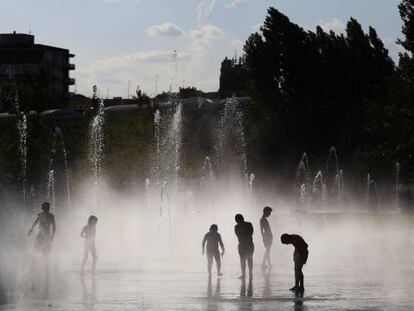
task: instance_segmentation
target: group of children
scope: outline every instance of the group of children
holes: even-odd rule
[[[249,277],[252,277],[254,247],[253,238],[254,229],[250,222],[246,222],[240,213],[235,216],[236,225],[234,230],[239,242],[238,248],[242,274],[239,279],[245,279],[246,275],[246,264],[248,267],[249,273]],[[308,257],[308,245],[301,236],[295,234],[291,235],[286,233],[281,235],[281,243],[286,244],[292,244],[295,249],[293,257],[294,261],[295,281],[295,285],[289,290],[296,291],[304,291],[304,278],[302,268],[306,264]],[[209,227],[211,229],[206,233],[202,242],[202,254],[204,255],[206,245],[207,247],[207,265],[209,277],[211,275],[213,257],[216,261],[218,277],[222,275],[221,270],[221,261],[219,247],[220,246],[222,250],[222,257],[225,251],[223,242],[221,236],[218,232],[218,226],[214,224]],[[262,270],[271,269],[270,251],[273,241],[273,236],[271,228],[267,218],[272,214],[272,209],[267,206],[263,210],[263,215],[260,221],[260,227],[265,250],[262,263]]]
[[[239,242],[238,248],[240,259],[242,274],[239,279],[245,279],[246,275],[246,264],[248,267],[249,273],[249,277],[252,277],[254,247],[253,238],[254,229],[250,222],[246,222],[241,214],[237,214],[235,217],[236,224],[234,230]],[[50,250],[52,241],[56,232],[56,228],[54,215],[50,211],[50,204],[46,202],[41,206],[42,211],[38,215],[28,233],[29,236],[37,224],[39,226],[39,230],[35,240],[35,248],[40,251],[47,257]],[[302,270],[307,261],[308,255],[308,245],[301,236],[295,234],[291,235],[284,233],[281,237],[281,243],[286,244],[292,244],[295,249],[293,259],[294,259],[295,285],[290,289],[295,291],[304,290],[304,278]],[[207,249],[207,265],[209,276],[211,276],[213,258],[216,263],[218,276],[222,276],[221,267],[221,257],[225,252],[224,244],[218,230],[218,226],[214,223],[205,235],[202,244],[202,255]],[[92,267],[93,272],[96,266],[97,256],[95,245],[96,226],[98,219],[93,215],[89,217],[87,225],[82,230],[80,236],[85,239],[84,246],[84,254],[81,267],[82,274],[90,252],[93,258]],[[273,241],[272,231],[267,219],[271,214],[273,210],[269,207],[263,208],[263,215],[260,221],[260,227],[265,249],[265,252],[262,263],[262,269],[271,269],[270,251]],[[222,251],[220,255],[219,245]]]
[[[50,211],[50,202],[44,202],[41,207],[42,211],[37,216],[33,224],[28,233],[29,237],[37,224],[39,226],[39,230],[35,240],[35,249],[43,253],[46,259],[50,250],[51,246],[56,230],[55,220],[54,216]],[[95,271],[97,256],[95,245],[96,226],[98,219],[97,217],[93,215],[89,217],[87,225],[83,227],[80,236],[85,239],[84,244],[84,254],[81,267],[81,273],[83,274],[85,265],[90,252],[93,260],[92,265],[92,271]]]

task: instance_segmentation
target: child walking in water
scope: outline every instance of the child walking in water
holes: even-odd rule
[[[95,270],[97,258],[96,250],[95,245],[96,225],[98,220],[97,217],[92,215],[93,216],[90,216],[88,220],[88,224],[82,229],[80,236],[84,238],[85,238],[84,247],[84,255],[81,268],[81,272],[83,275],[85,265],[88,258],[89,252],[91,253],[93,259],[92,268],[92,272],[96,271]]]
[[[281,237],[281,242],[284,244],[292,244],[295,249],[293,259],[294,259],[295,279],[295,286],[289,290],[296,291],[304,291],[304,276],[302,270],[303,266],[307,261],[309,252],[308,251],[308,245],[301,236],[295,234],[291,235],[285,233]]]
[[[202,242],[202,253],[204,256],[205,250],[205,246],[207,243],[207,255],[208,265],[207,263],[209,277],[211,276],[211,272],[213,260],[213,256],[217,266],[217,272],[218,276],[222,276],[221,269],[221,261],[219,249],[219,244],[222,250],[221,256],[223,256],[225,251],[223,242],[222,241],[221,236],[218,232],[218,225],[214,224],[210,226],[210,232],[206,233]]]

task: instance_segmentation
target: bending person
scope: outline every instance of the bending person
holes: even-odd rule
[[[295,281],[295,285],[289,290],[298,291],[296,290],[304,291],[304,276],[302,270],[303,266],[307,261],[309,252],[308,251],[308,245],[301,236],[293,234],[294,235],[284,234],[281,237],[281,242],[284,244],[292,244],[295,249],[293,259],[294,259]]]
[[[235,227],[235,233],[238,238],[239,242],[238,248],[240,259],[242,275],[241,274],[240,279],[244,279],[246,275],[246,262],[249,270],[249,277],[252,278],[253,260],[254,246],[252,237],[254,232],[252,224],[249,222],[245,222],[244,217],[240,214],[235,215],[235,220],[237,224]]]

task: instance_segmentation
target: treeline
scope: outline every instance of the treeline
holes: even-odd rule
[[[370,26],[366,33],[360,23],[351,17],[343,34],[325,31],[319,26],[315,32],[305,30],[274,8],[269,8],[267,16],[259,32],[252,34],[245,43],[243,59],[247,74],[249,92],[251,100],[246,108],[251,165],[257,168],[266,163],[266,169],[285,171],[290,174],[302,152],[308,152],[322,167],[330,146],[336,146],[342,158],[343,166],[362,174],[369,171],[381,174],[385,167],[392,167],[394,161],[398,161],[407,166],[414,151],[414,4],[414,0],[405,0],[398,6],[404,23],[402,32],[404,37],[397,42],[407,51],[401,55],[399,65],[394,63],[375,29]]]

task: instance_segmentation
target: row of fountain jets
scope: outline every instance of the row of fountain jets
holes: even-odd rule
[[[154,191],[157,192],[159,213],[162,213],[164,202],[170,200],[169,185],[173,184],[172,198],[176,199],[179,190],[180,158],[182,143],[182,104],[177,97],[170,96],[170,106],[173,110],[172,120],[168,109],[165,116],[162,116],[160,110],[156,110],[154,117],[154,139],[155,147],[152,179],[148,178],[144,181],[148,202],[153,201]],[[215,179],[214,166],[218,169],[226,164],[225,159],[226,148],[231,145],[239,163],[242,177],[247,193],[252,201],[255,179],[255,175],[248,170],[243,122],[243,117],[239,102],[233,97],[226,100],[224,104],[224,109],[215,132],[214,157],[206,156],[201,171],[201,191],[209,194],[214,213],[214,185]],[[330,206],[336,206],[340,208],[343,202],[344,186],[344,178],[343,171],[340,167],[336,147],[331,147],[329,151],[325,175],[321,171],[317,172],[312,182],[308,156],[304,153],[297,168],[295,188],[297,195],[299,209],[306,212],[312,204],[325,210]],[[95,114],[90,124],[90,139],[89,160],[91,169],[93,173],[93,183],[97,210],[100,206],[101,179],[105,149],[104,140],[105,109],[104,101],[100,98]],[[55,159],[59,149],[62,153],[64,162],[67,204],[68,209],[71,210],[71,196],[70,177],[65,143],[62,131],[57,126],[54,131],[54,143],[52,147],[47,180],[46,199],[51,201],[52,208],[56,207],[55,186]],[[19,148],[21,159],[21,176],[23,204],[27,204],[27,134],[27,115],[20,110],[18,99],[16,95],[15,107],[18,117],[17,126],[19,134]],[[374,201],[378,201],[378,194],[376,182],[367,173],[366,196],[366,202],[368,206]],[[396,166],[395,199],[396,208],[399,209],[398,193],[400,184],[400,165],[397,161]],[[36,203],[34,186],[30,186],[30,191],[32,199],[32,203]],[[97,98],[97,90],[94,85],[94,98]]]

